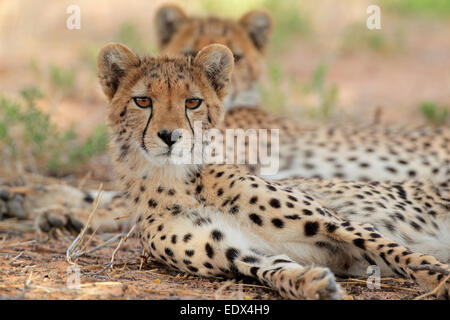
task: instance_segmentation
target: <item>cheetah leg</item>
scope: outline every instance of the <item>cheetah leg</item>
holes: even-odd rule
[[[252,235],[244,231],[238,225],[230,226],[223,218],[215,220],[213,213],[202,217],[180,217],[173,219],[168,223],[166,219],[152,223],[151,228],[142,220],[138,224],[139,234],[147,255],[175,269],[196,275],[209,277],[218,276],[234,277],[245,276],[256,278],[260,282],[273,288],[279,292],[282,297],[293,299],[338,299],[342,292],[340,286],[336,283],[334,275],[328,268],[303,266],[284,255],[267,255],[267,244],[261,239],[254,239]]]
[[[314,300],[319,299],[336,300],[342,297],[343,291],[337,283],[333,274],[328,268],[308,266],[303,266],[292,260],[287,255],[279,255],[277,256],[267,256],[256,260],[244,261],[247,259],[236,259],[235,263],[239,272],[248,276],[252,276],[264,284],[277,289],[281,296],[291,299],[309,299]]]
[[[432,290],[438,286],[443,279],[444,275],[432,271],[422,270],[412,270],[409,265],[431,264],[450,271],[450,266],[439,262],[435,257],[414,252],[399,244],[385,237],[379,233],[369,224],[360,224],[352,223],[348,222],[343,222],[335,230],[333,226],[331,234],[329,229],[327,235],[337,240],[351,243],[361,250],[370,252],[381,258],[387,266],[391,268],[396,274],[410,278],[415,281],[426,290]],[[438,297],[449,298],[450,287],[450,282],[448,281],[437,294]]]
[[[79,232],[85,225],[92,210],[84,209],[69,208],[61,205],[53,205],[46,207],[34,210],[34,225],[36,230],[46,233],[56,229],[65,230],[72,232]],[[117,207],[109,210],[104,208],[97,208],[90,225],[91,231],[96,230],[100,233],[107,232],[115,232],[125,229],[130,223],[130,219],[124,218],[128,212],[122,207]]]

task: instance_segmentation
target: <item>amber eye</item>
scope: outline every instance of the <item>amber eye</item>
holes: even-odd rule
[[[234,62],[236,63],[240,61],[241,59],[242,61],[243,55],[244,54],[237,53],[233,53],[234,58]]]
[[[198,98],[197,98],[186,99],[185,104],[186,108],[192,109],[196,109],[196,108],[200,107],[201,104],[203,100]]]
[[[136,97],[135,96],[134,101],[138,107],[143,108],[147,108],[152,106],[152,102],[151,98],[147,97]]]

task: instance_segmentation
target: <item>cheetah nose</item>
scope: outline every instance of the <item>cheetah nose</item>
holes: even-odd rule
[[[165,129],[159,131],[157,135],[162,140],[170,147],[174,144],[181,138],[181,134],[179,132],[175,131],[169,131]]]

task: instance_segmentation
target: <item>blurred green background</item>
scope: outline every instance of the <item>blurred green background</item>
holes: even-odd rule
[[[238,18],[251,9],[264,8],[272,14],[275,26],[266,58],[264,75],[258,85],[264,107],[272,112],[292,115],[307,124],[371,123],[375,121],[395,125],[424,123],[437,126],[449,124],[450,82],[450,0],[381,0],[377,1],[355,0],[246,0],[199,0],[183,1],[176,1],[188,14],[204,16],[213,14],[224,17]],[[105,126],[105,101],[97,83],[96,57],[100,48],[107,42],[116,41],[124,43],[140,53],[157,53],[153,23],[153,16],[158,7],[167,1],[120,0],[72,1],[48,0],[43,7],[38,1],[6,0],[0,2],[0,150],[2,170],[10,172],[23,171],[56,176],[83,175],[94,167],[99,179],[110,176],[105,152],[108,138]],[[81,30],[68,30],[65,25],[67,17],[66,8],[73,3],[81,8]],[[381,7],[381,30],[366,29],[367,6],[375,3]]]

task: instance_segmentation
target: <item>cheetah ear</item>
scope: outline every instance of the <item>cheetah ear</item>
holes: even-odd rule
[[[225,46],[220,44],[211,44],[201,49],[194,59],[194,64],[203,69],[207,78],[221,100],[223,99],[227,91],[234,65],[234,60],[232,52]]]
[[[268,42],[272,29],[272,19],[269,13],[265,11],[261,10],[252,10],[244,15],[240,20],[240,23],[244,28],[255,46],[259,51],[264,52]]]
[[[112,99],[118,88],[121,81],[125,75],[127,70],[130,68],[138,66],[140,62],[139,58],[128,48],[122,44],[114,43],[110,43],[101,49],[97,59],[98,69],[98,74],[101,86],[103,91],[108,98]]]
[[[222,102],[227,92],[231,76],[234,66],[234,60],[232,52],[225,45],[216,44],[212,44],[201,49],[194,59],[193,64],[201,69],[206,79],[210,82],[221,102]],[[216,127],[223,120],[224,114],[224,108],[222,103],[219,104],[213,104],[209,106],[208,113],[208,120],[212,127]]]
[[[162,6],[157,12],[155,16],[155,20],[158,42],[160,49],[164,48],[164,46],[168,44],[172,38],[172,37],[178,30],[180,26],[187,18],[187,16],[181,8],[175,5],[171,4]]]

